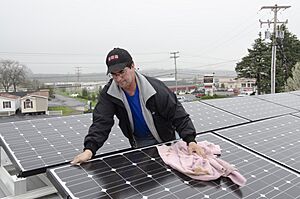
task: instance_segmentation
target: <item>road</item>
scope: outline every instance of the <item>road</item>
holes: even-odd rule
[[[55,98],[48,102],[48,106],[50,107],[59,106],[66,106],[78,111],[84,111],[84,108],[86,104],[77,100],[74,98],[63,96],[64,95],[55,94]]]
[[[184,96],[185,98],[185,102],[189,102],[193,101],[197,99],[195,96],[196,95],[190,94],[185,94],[181,95],[177,95],[180,96]]]

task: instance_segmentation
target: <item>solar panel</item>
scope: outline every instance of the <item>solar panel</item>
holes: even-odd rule
[[[291,94],[300,95],[300,90],[296,90],[298,91],[292,91],[290,92]]]
[[[292,114],[299,117],[300,117],[300,113],[294,113],[296,114]]]
[[[300,96],[291,94],[289,93],[275,93],[277,94],[272,94],[262,95],[254,96],[260,99],[266,100],[280,105],[295,109],[300,110]]]
[[[221,110],[200,102],[196,101],[196,102],[183,103],[182,105],[184,106],[185,110],[189,113],[197,132],[198,133],[205,132],[213,130],[231,126],[244,123],[249,122],[249,120],[244,119]]]
[[[213,106],[222,109],[231,113],[250,120],[254,121],[287,114],[289,113],[298,112],[294,110],[286,107],[285,107],[272,103],[252,97],[235,97],[231,98],[219,99],[206,100],[202,101],[202,102]]]
[[[300,183],[299,174],[293,172],[275,163],[261,157],[212,134],[206,134],[198,135],[197,140],[207,140],[221,146],[223,153],[221,157],[237,167],[241,173],[247,180],[247,184],[243,187],[239,187],[226,178],[222,178],[217,180],[207,182],[194,180],[172,169],[164,164],[158,154],[155,146],[125,153],[121,153],[113,156],[100,158],[79,166],[64,166],[47,170],[47,174],[51,181],[64,197],[85,199],[94,198],[135,198],[152,199],[187,198],[191,199],[206,198],[226,198],[230,199],[237,198],[282,198],[289,199],[299,197]]]
[[[10,158],[16,168],[20,172],[19,176],[28,176],[47,171],[46,168],[67,162],[73,159],[75,155],[80,153],[83,149],[83,141],[85,136],[92,121],[92,114],[84,114],[75,116],[52,118],[36,120],[29,120],[21,122],[13,122],[0,124],[1,134],[0,143]],[[97,155],[101,155],[107,153],[132,147],[115,123],[109,138],[104,145],[98,152]]]
[[[219,131],[215,132],[229,139],[270,158],[274,160],[300,172],[300,118],[289,115],[280,117],[274,118],[237,127],[230,128]]]

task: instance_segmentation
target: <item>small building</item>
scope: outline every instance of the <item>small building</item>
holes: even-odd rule
[[[39,113],[45,114],[48,109],[48,98],[49,93],[46,91],[40,91],[36,92],[30,93],[21,98],[21,113],[25,114],[30,113],[34,113],[41,114]]]
[[[0,93],[0,116],[8,116],[16,114],[17,111],[20,107],[20,97],[18,96],[7,93]]]
[[[255,79],[247,78],[224,78],[224,77],[219,79],[219,84],[222,84],[224,89],[228,90],[229,91],[236,91],[237,93],[238,94],[247,92],[252,93],[256,91],[256,81]]]
[[[49,90],[45,89],[47,90],[43,90],[35,92],[18,92],[4,93],[0,93],[0,116],[8,116],[16,114],[18,112],[25,114],[30,113],[41,113],[45,114],[48,109],[48,106]]]
[[[195,85],[178,85],[177,88],[177,93],[180,94],[190,93],[196,90],[197,88],[197,86]],[[175,93],[176,91],[176,86],[168,86],[168,87],[171,91]]]
[[[205,95],[213,96],[214,95],[215,87],[214,73],[210,74],[205,74],[203,77],[203,81],[205,93]]]

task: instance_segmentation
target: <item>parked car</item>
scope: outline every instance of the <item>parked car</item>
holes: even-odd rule
[[[73,97],[78,97],[80,95],[78,93],[74,93],[69,96]]]
[[[205,95],[205,90],[203,89],[199,90],[196,90],[191,93],[195,95],[195,97],[199,98]]]
[[[197,93],[196,92],[195,97],[200,98],[206,94],[204,93]]]
[[[185,96],[177,96],[178,101],[181,102],[181,103],[186,101],[186,100]]]

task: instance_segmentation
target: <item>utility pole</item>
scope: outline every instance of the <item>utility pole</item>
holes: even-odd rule
[[[278,21],[277,16],[278,11],[281,9],[286,9],[292,7],[290,6],[277,6],[277,4],[274,5],[276,6],[265,6],[261,7],[261,11],[263,9],[272,9],[270,10],[274,12],[274,17],[273,21],[269,21],[264,22],[260,20],[259,19],[260,25],[262,28],[262,24],[268,24],[269,28],[271,23],[272,25],[273,23],[273,30],[272,47],[272,51],[271,68],[271,92],[272,94],[275,93],[275,86],[276,80],[275,76],[276,72],[276,50],[277,44],[276,39],[278,35],[277,24],[285,24],[289,21],[282,22]]]
[[[75,69],[75,73],[77,77],[77,83],[79,84],[80,71],[82,67],[74,67]]]
[[[169,54],[174,55],[169,58],[174,58],[175,72],[175,83],[176,87],[175,85],[176,96],[178,94],[177,91],[178,84],[177,81],[177,72],[176,59],[180,56],[176,55],[180,52],[176,51],[177,52],[172,52]]]

